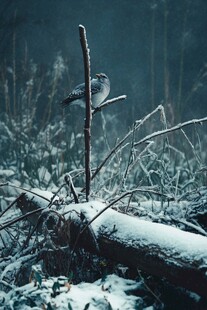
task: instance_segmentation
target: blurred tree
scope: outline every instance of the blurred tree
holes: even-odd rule
[[[122,127],[127,126],[161,103],[168,109],[172,123],[189,118],[200,117],[207,113],[207,108],[205,100],[207,91],[206,82],[206,57],[207,42],[205,38],[205,33],[207,26],[207,2],[203,0],[194,1],[190,0],[181,1],[159,0],[140,1],[134,0],[114,0],[110,3],[103,0],[84,0],[80,2],[73,0],[47,0],[43,1],[13,0],[2,0],[0,15],[0,33],[1,41],[0,52],[1,60],[0,65],[1,71],[5,62],[11,67],[15,56],[17,85],[19,80],[25,80],[20,66],[25,59],[25,55],[37,63],[42,73],[47,72],[54,62],[57,54],[60,51],[67,64],[67,74],[57,92],[57,101],[76,85],[83,81],[83,68],[78,33],[78,25],[83,24],[87,29],[89,45],[91,50],[92,76],[99,72],[105,72],[109,75],[111,82],[111,96],[126,94],[128,98],[127,102],[110,108],[110,112],[122,120]],[[0,106],[4,105],[1,99]],[[47,95],[43,101],[47,100]]]

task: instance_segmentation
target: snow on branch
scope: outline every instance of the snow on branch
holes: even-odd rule
[[[142,139],[137,142],[134,143],[134,146],[137,146],[151,139],[168,133],[179,130],[187,126],[194,124],[198,124],[202,125],[202,123],[207,121],[207,117],[205,117],[200,119],[195,119],[184,122],[185,123],[180,123],[170,128],[158,131],[146,136]]]

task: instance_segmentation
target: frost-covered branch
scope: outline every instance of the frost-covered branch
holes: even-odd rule
[[[139,130],[142,125],[153,115],[157,113],[157,112],[161,112],[162,115],[164,110],[164,109],[162,105],[159,105],[157,108],[150,113],[146,115],[143,119],[136,121],[133,127],[124,137],[124,138],[117,143],[114,148],[113,147],[104,159],[101,164],[100,164],[92,175],[91,179],[94,179],[95,177],[100,171],[106,163],[111,157],[123,144],[135,131]]]
[[[104,102],[92,111],[92,115],[94,115],[98,112],[99,112],[106,107],[113,104],[118,102],[121,101],[125,100],[127,97],[126,95],[122,95],[115,98],[111,99],[110,99]]]
[[[147,141],[159,136],[179,130],[187,126],[194,124],[198,124],[202,125],[203,122],[207,122],[207,117],[206,117],[199,119],[195,119],[181,123],[177,124],[177,125],[170,128],[158,131],[146,136],[142,139],[137,142],[134,143],[134,146],[137,146]]]

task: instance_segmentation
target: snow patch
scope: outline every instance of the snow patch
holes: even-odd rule
[[[92,283],[82,283],[75,285],[71,284],[69,288],[64,283],[64,277],[60,280],[57,278],[53,278],[46,280],[44,280],[41,287],[35,287],[33,283],[28,284],[14,290],[9,293],[2,296],[0,295],[5,300],[4,305],[5,306],[9,304],[11,308],[15,305],[22,305],[22,309],[35,309],[28,306],[25,308],[27,301],[32,299],[34,303],[33,307],[37,306],[38,308],[49,304],[56,309],[64,310],[69,309],[69,304],[72,309],[81,310],[85,309],[86,305],[89,304],[89,310],[106,309],[110,309],[110,305],[113,310],[121,309],[126,310],[137,309],[143,305],[143,300],[139,297],[131,295],[133,291],[137,289],[140,285],[140,283],[135,281],[121,278],[113,274],[114,275],[108,275],[104,281],[101,279]],[[53,289],[52,289],[55,282],[59,282],[60,287],[57,291],[57,296],[52,297]],[[67,278],[65,278],[65,283],[67,283]]]

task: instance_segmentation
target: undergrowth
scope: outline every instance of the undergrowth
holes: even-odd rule
[[[67,274],[71,266],[77,282],[88,280],[92,281],[108,272],[118,272],[118,267],[100,258],[89,255],[83,250],[72,253],[68,240],[59,238],[56,245],[54,241],[58,232],[48,226],[51,219],[55,219],[55,228],[57,223],[64,222],[64,218],[49,208],[53,205],[57,207],[75,202],[75,196],[65,180],[67,175],[69,183],[73,184],[80,202],[85,202],[84,189],[84,139],[81,125],[77,122],[82,116],[82,112],[74,108],[73,112],[76,117],[71,116],[72,107],[64,112],[58,107],[57,96],[58,81],[61,81],[61,73],[50,74],[52,81],[48,83],[51,87],[43,114],[39,120],[38,101],[41,96],[41,92],[37,93],[34,87],[36,79],[30,80],[17,96],[18,100],[12,102],[6,90],[5,94],[5,111],[0,114],[0,180],[1,224],[6,226],[0,233],[0,247],[2,251],[2,259],[0,265],[2,276],[0,283],[5,291],[24,284],[30,276],[31,266],[44,259],[46,275],[54,275],[58,272]],[[113,207],[120,212],[142,217],[148,220],[175,225],[183,229],[193,231],[206,235],[206,228],[196,222],[195,214],[191,213],[183,202],[191,197],[200,203],[195,207],[200,207],[203,202],[200,196],[205,196],[204,189],[207,185],[207,174],[205,142],[206,138],[206,118],[201,126],[201,120],[191,120],[187,126],[179,124],[171,131],[164,106],[160,105],[143,118],[135,120],[127,132],[121,138],[116,127],[122,125],[105,111],[98,112],[93,118],[91,164],[91,192],[90,199],[100,199],[110,203],[117,200]],[[22,213],[14,207],[15,203],[14,199],[21,193],[28,190],[46,196],[47,210],[40,217],[43,223],[41,232],[24,218],[17,219]],[[57,106],[59,112],[53,114],[53,103]],[[119,199],[123,194],[128,192],[132,194]],[[89,265],[93,267],[90,272],[86,272]],[[37,273],[36,283],[40,278]],[[4,87],[8,84],[5,79]],[[13,209],[12,216],[9,209]],[[64,244],[59,244],[60,239]],[[193,218],[193,222],[188,221]]]

